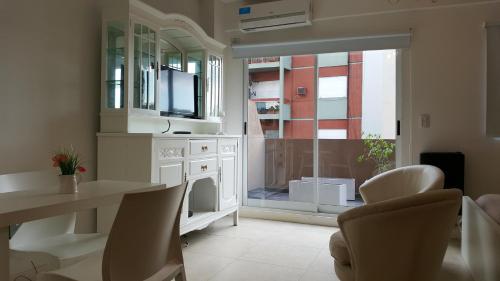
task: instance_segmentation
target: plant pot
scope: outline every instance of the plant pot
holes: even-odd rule
[[[70,194],[77,193],[78,191],[78,183],[76,175],[59,175],[59,180],[60,184],[59,189],[59,193],[64,194]]]

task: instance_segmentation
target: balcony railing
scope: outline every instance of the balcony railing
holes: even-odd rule
[[[250,58],[248,61],[249,64],[263,63],[278,62],[280,61],[280,57],[278,56],[274,56],[272,57],[268,57]]]

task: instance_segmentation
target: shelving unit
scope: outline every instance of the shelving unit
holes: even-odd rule
[[[223,111],[222,89],[223,53],[225,46],[207,35],[198,25],[189,18],[176,14],[165,14],[138,0],[130,0],[126,7],[114,0],[104,0],[103,11],[102,91],[101,112],[101,132],[120,132],[129,133],[149,131],[156,133],[164,130],[164,124],[171,120],[173,128],[186,128],[201,121],[174,117],[162,117],[159,110],[161,87],[159,71],[162,65],[197,75],[198,79],[198,111],[202,122],[206,122],[209,128],[202,128],[203,134],[207,130],[215,134],[219,131],[220,116]]]

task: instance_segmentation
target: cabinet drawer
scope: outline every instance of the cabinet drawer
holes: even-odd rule
[[[216,153],[217,145],[217,141],[215,140],[191,140],[189,141],[190,151],[190,155],[201,155],[214,154]]]
[[[198,175],[217,171],[217,159],[215,158],[211,158],[207,159],[195,160],[190,161],[189,165],[190,169],[190,175]]]

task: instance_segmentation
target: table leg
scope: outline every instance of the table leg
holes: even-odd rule
[[[9,269],[9,228],[8,226],[6,227],[0,227],[0,280],[9,280],[10,276]]]
[[[239,213],[237,209],[233,214],[233,225],[236,226],[238,225],[239,221]]]

